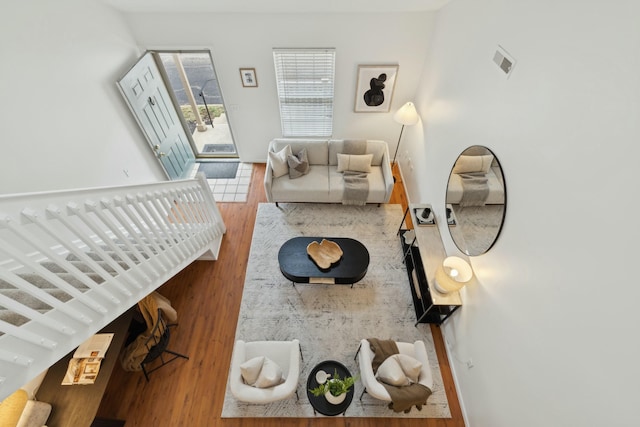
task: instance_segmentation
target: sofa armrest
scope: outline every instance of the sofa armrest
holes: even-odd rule
[[[264,178],[264,186],[266,197],[268,202],[273,202],[273,198],[271,188],[273,180],[273,172],[269,156],[267,156],[265,171]],[[270,143],[269,147],[269,151],[272,151],[272,144]]]
[[[394,184],[394,180],[390,161],[390,157],[387,144],[385,148],[381,163],[382,173],[384,179],[385,185],[385,203],[388,203],[391,197],[393,190]]]

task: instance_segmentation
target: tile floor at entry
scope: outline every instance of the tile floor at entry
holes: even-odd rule
[[[207,179],[215,200],[218,202],[246,202],[252,171],[252,163],[244,163],[240,162],[238,168],[235,179]],[[191,177],[194,178],[198,170],[199,165],[197,162],[193,168],[191,173]]]

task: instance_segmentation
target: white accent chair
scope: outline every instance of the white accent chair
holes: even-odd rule
[[[232,358],[229,383],[232,395],[240,401],[259,404],[263,404],[285,399],[295,394],[298,398],[297,388],[300,372],[300,363],[302,356],[299,340],[295,339],[291,341],[267,341],[245,342],[241,340],[236,341]],[[242,377],[240,367],[244,362],[259,356],[264,356],[275,362],[282,370],[285,381],[281,384],[268,388],[256,388],[245,383]]]
[[[361,401],[365,392],[377,399],[391,403],[391,397],[383,385],[376,378],[372,368],[372,362],[374,358],[374,352],[371,350],[368,339],[362,339],[356,356],[360,370],[360,377],[364,386],[364,390],[360,397]],[[422,366],[418,380],[418,383],[424,385],[433,391],[433,378],[425,345],[423,341],[419,340],[412,343],[396,342],[399,353],[407,355],[421,362]]]

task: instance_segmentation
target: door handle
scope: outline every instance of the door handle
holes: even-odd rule
[[[160,146],[157,144],[153,146],[154,150],[155,150],[158,157],[165,157],[166,155],[166,153],[160,151]]]
[[[149,98],[148,96],[148,101],[150,105],[154,106],[156,104],[155,99],[150,96]]]

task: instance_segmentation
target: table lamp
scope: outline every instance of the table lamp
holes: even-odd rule
[[[436,272],[435,281],[435,286],[437,290],[445,294],[457,291],[467,284],[473,276],[473,272],[471,266],[464,260],[458,257],[452,256],[446,258]]]

